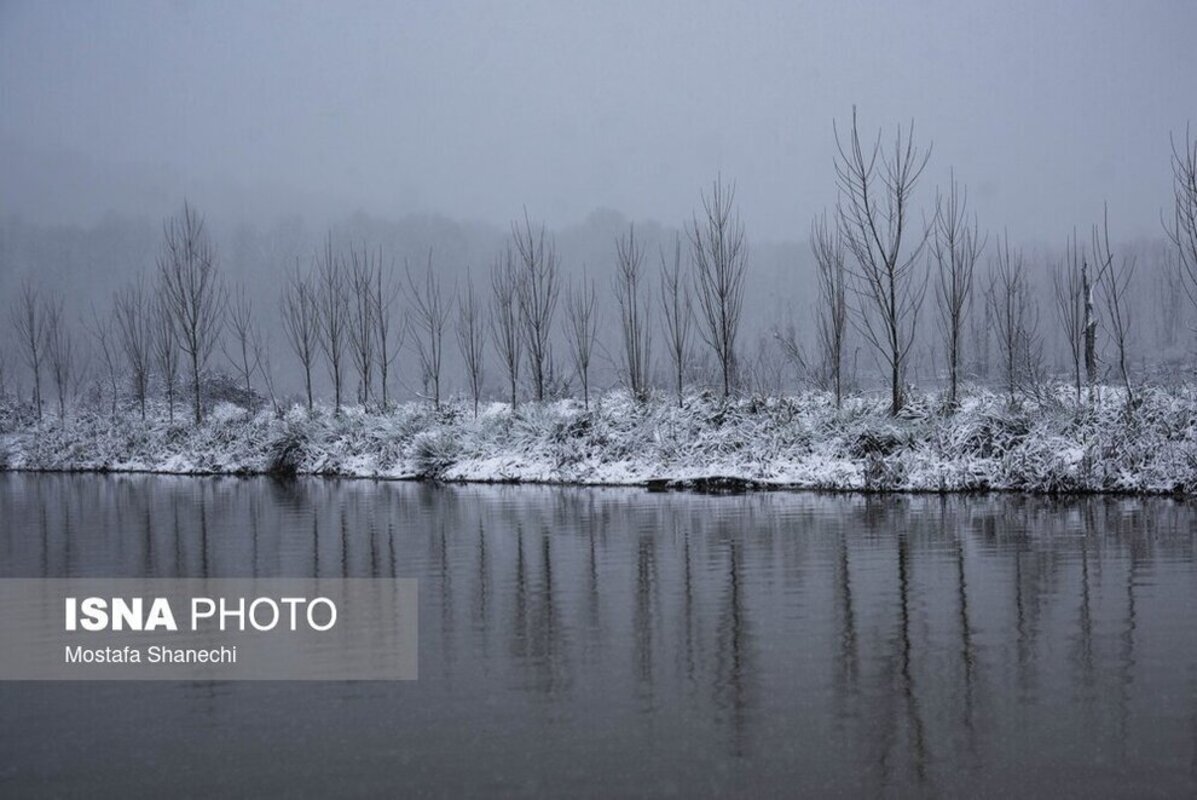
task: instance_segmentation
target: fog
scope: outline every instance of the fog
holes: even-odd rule
[[[596,207],[672,223],[690,214],[700,188],[718,171],[735,179],[752,236],[769,239],[801,238],[811,215],[834,200],[832,123],[858,105],[867,128],[914,119],[919,137],[936,145],[930,184],[952,165],[973,188],[985,224],[1052,241],[1075,224],[1088,224],[1106,197],[1127,233],[1155,233],[1168,190],[1168,138],[1193,116],[1197,8],[1187,2],[1134,4],[1079,2],[999,4],[984,12],[955,3],[755,3],[604,3],[598,8],[569,3],[248,4],[9,4],[0,9],[0,83],[4,210],[48,222],[93,223],[109,211],[159,217],[185,193],[223,223],[303,212],[315,222],[360,210],[388,217],[423,211],[504,226],[524,205],[554,227],[577,223]]]
[[[718,175],[733,183],[751,247],[747,350],[757,334],[807,309],[812,282],[806,239],[812,216],[836,202],[833,121],[843,127],[856,105],[866,133],[913,122],[916,143],[934,148],[914,202],[924,214],[953,169],[982,228],[1044,252],[1099,220],[1108,201],[1112,235],[1121,242],[1158,240],[1171,197],[1170,143],[1195,116],[1197,6],[1189,2],[998,3],[986,11],[956,3],[601,3],[242,4],[238,3],[4,3],[0,8],[0,289],[7,299],[26,275],[59,281],[80,316],[118,281],[152,266],[164,220],[188,200],[205,214],[227,275],[248,285],[271,314],[279,272],[310,257],[325,234],[385,247],[388,262],[433,260],[450,279],[487,270],[511,223],[526,212],[554,232],[567,276],[586,268],[607,286],[617,232],[634,219],[646,233],[650,257],[700,205],[700,192]]]

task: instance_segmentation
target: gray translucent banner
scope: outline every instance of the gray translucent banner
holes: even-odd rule
[[[415,680],[418,672],[418,596],[416,579],[0,579],[0,680]]]

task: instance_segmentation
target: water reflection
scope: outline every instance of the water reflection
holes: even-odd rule
[[[1197,569],[1194,507],[1166,499],[815,495],[785,494],[708,497],[597,489],[432,486],[354,481],[0,475],[0,576],[413,576],[421,580],[421,679],[415,684],[4,685],[0,692],[7,723],[0,734],[0,788],[84,791],[97,770],[125,792],[148,788],[102,761],[119,754],[187,770],[196,791],[213,793],[244,784],[314,792],[352,787],[364,793],[427,790],[520,793],[822,793],[830,786],[861,792],[1193,793],[1197,788]],[[103,728],[106,744],[97,748],[85,735]]]

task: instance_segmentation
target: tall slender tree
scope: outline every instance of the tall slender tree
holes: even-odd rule
[[[949,384],[948,407],[953,409],[957,407],[965,321],[973,288],[975,267],[987,241],[979,234],[976,219],[968,221],[967,190],[960,187],[951,171],[947,196],[937,195],[930,250],[936,271],[936,297],[938,313],[937,320],[947,360]]]
[[[39,422],[43,419],[43,401],[41,379],[42,365],[45,358],[46,338],[46,307],[37,289],[31,281],[27,280],[22,283],[20,293],[10,310],[11,318],[18,340],[22,357],[32,374],[33,382],[33,401]]]
[[[818,339],[822,353],[823,371],[834,392],[836,407],[841,408],[844,391],[844,363],[847,340],[848,315],[846,254],[843,236],[837,224],[830,226],[825,213],[812,222],[810,241],[816,265],[818,286],[817,317]],[[786,347],[797,356],[797,346]]]
[[[325,357],[333,384],[335,413],[339,414],[341,409],[345,374],[344,356],[349,333],[350,315],[349,300],[343,260],[334,250],[330,233],[326,239],[323,251],[316,259],[317,301],[321,349]]]
[[[566,310],[566,337],[569,344],[570,355],[583,392],[584,408],[589,409],[590,367],[597,336],[599,321],[596,292],[593,282],[583,274],[578,286],[571,286],[567,289]]]
[[[190,369],[195,425],[201,424],[203,417],[200,380],[208,360],[220,337],[227,295],[218,272],[215,249],[205,229],[204,219],[186,202],[181,214],[167,220],[164,225],[164,243],[158,259],[159,289],[173,325],[178,346],[187,357]]]
[[[309,412],[313,409],[312,372],[321,342],[321,318],[317,290],[311,278],[302,274],[297,263],[293,272],[289,273],[284,283],[280,300],[280,313],[287,342],[299,361],[304,375],[307,405]]]
[[[509,391],[511,410],[515,410],[517,402],[517,392],[523,355],[524,340],[520,318],[519,301],[519,289],[520,277],[511,247],[509,245],[494,262],[491,272],[491,285],[492,289],[489,325],[492,337],[492,343],[506,374]]]
[[[663,315],[662,319],[666,345],[671,363],[677,404],[682,408],[685,373],[690,357],[693,321],[692,297],[689,285],[682,276],[682,249],[681,236],[676,235],[671,255],[667,256],[663,249],[659,251],[660,267],[660,292]]]
[[[459,295],[457,303],[458,309],[456,324],[456,336],[465,367],[473,404],[473,416],[477,417],[484,376],[485,327],[484,310],[476,294],[473,279],[467,269],[465,294]]]
[[[153,300],[146,288],[144,277],[139,277],[114,294],[113,307],[120,350],[128,367],[131,386],[142,420],[146,419],[146,404],[153,357]]]
[[[412,306],[412,315],[416,329],[417,351],[426,385],[426,392],[430,389],[435,408],[439,409],[441,396],[440,387],[443,356],[444,333],[452,310],[452,296],[445,300],[439,277],[434,271],[432,254],[430,250],[422,284],[416,281],[408,269],[406,273]]]
[[[613,287],[620,316],[620,328],[622,340],[622,374],[632,395],[640,402],[647,400],[649,391],[649,373],[651,357],[651,328],[650,323],[651,289],[644,279],[643,268],[643,247],[636,242],[634,226],[629,225],[627,234],[616,239],[616,270]]]
[[[723,396],[728,397],[732,391],[736,364],[736,344],[739,331],[748,261],[748,251],[743,225],[735,206],[735,185],[725,186],[720,176],[713,182],[711,194],[702,196],[703,214],[693,216],[687,231],[693,260],[695,293],[699,310],[700,334],[714,354],[721,372]]]
[[[883,150],[880,131],[870,148],[862,145],[855,106],[850,129],[844,138],[835,127],[836,152],[835,167],[840,196],[837,212],[848,252],[853,256],[854,289],[859,298],[858,329],[890,371],[891,414],[897,414],[903,404],[902,383],[915,340],[918,316],[926,293],[927,274],[918,270],[920,259],[930,233],[930,225],[911,229],[911,207],[913,192],[930,156],[930,149],[922,152],[913,142],[913,123],[904,131],[899,126],[891,149]]]
[[[548,378],[552,372],[550,339],[553,319],[560,289],[559,266],[555,245],[551,237],[547,237],[543,224],[535,232],[525,209],[524,224],[513,223],[512,236],[521,267],[517,284],[517,295],[523,341],[536,400],[543,402]]]

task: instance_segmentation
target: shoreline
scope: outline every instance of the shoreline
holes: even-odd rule
[[[953,414],[943,413],[933,395],[914,397],[899,417],[889,417],[883,401],[856,397],[837,408],[825,392],[719,400],[706,395],[691,395],[681,406],[660,398],[639,404],[620,391],[600,396],[587,408],[574,399],[522,405],[513,411],[505,403],[489,403],[474,418],[467,405],[456,400],[436,409],[425,403],[403,403],[384,412],[354,407],[335,413],[327,407],[252,412],[227,403],[217,404],[198,429],[177,414],[173,423],[157,405],[145,421],[127,411],[116,416],[82,410],[62,424],[10,425],[0,436],[0,471],[214,476],[297,475],[350,479],[419,480],[458,483],[616,487],[709,493],[796,491],[909,494],[1018,493],[1049,496],[1087,495],[1188,497],[1197,494],[1197,393],[1191,387],[1147,390],[1129,415],[1116,389],[1102,388],[1100,402],[1076,407],[1066,386],[1051,394],[1013,406],[996,394],[976,389]]]
[[[276,480],[307,479],[419,483],[449,486],[522,486],[556,488],[593,488],[638,490],[648,493],[688,493],[704,495],[736,495],[754,493],[790,493],[907,496],[957,496],[1022,495],[1030,497],[1065,499],[1091,497],[1134,498],[1168,498],[1179,502],[1197,500],[1197,494],[1173,488],[1041,490],[1003,487],[966,488],[927,488],[843,487],[770,482],[716,475],[694,478],[654,478],[626,483],[589,481],[507,478],[438,478],[415,475],[386,475],[322,472],[281,473],[265,471],[173,471],[158,469],[105,467],[68,467],[54,468],[32,467],[0,467],[0,474],[41,475],[123,475],[192,478],[271,478]]]

